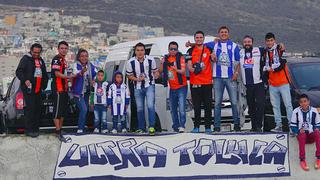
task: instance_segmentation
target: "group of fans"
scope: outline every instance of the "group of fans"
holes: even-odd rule
[[[286,63],[285,48],[283,43],[277,44],[274,33],[266,33],[265,38],[265,48],[260,48],[253,45],[254,39],[250,36],[246,35],[243,39],[241,48],[234,42],[229,39],[229,27],[223,26],[218,29],[218,38],[211,42],[204,44],[205,34],[201,31],[197,31],[194,35],[194,43],[186,42],[185,46],[190,47],[185,57],[180,51],[178,43],[173,41],[168,44],[168,52],[161,61],[160,67],[157,66],[153,57],[146,55],[144,43],[138,43],[134,48],[134,56],[126,62],[126,76],[134,85],[134,94],[137,110],[138,127],[135,133],[143,133],[147,131],[150,135],[155,135],[155,79],[161,77],[164,86],[169,86],[169,101],[174,131],[181,133],[185,132],[186,114],[186,101],[188,86],[186,72],[190,72],[190,86],[194,115],[194,127],[191,133],[200,133],[201,109],[204,107],[205,133],[220,132],[221,128],[221,105],[223,98],[224,90],[227,89],[231,104],[234,127],[234,131],[241,131],[238,105],[238,85],[236,81],[240,79],[245,89],[246,98],[253,132],[262,132],[266,89],[269,88],[270,98],[273,109],[276,126],[272,131],[282,132],[282,125],[280,104],[281,98],[285,106],[287,118],[290,123],[291,132],[297,135],[299,143],[301,166],[305,171],[309,169],[305,160],[305,144],[315,142],[317,147],[316,155],[317,159],[315,167],[320,169],[320,119],[317,110],[309,105],[310,104],[308,96],[303,94],[299,98],[300,106],[293,111],[290,90],[290,79]],[[107,120],[107,109],[110,109],[113,116],[113,126],[110,133],[127,132],[126,112],[130,99],[130,95],[127,85],[123,83],[124,78],[122,72],[116,71],[110,85],[106,80],[106,76],[103,70],[96,71],[94,65],[89,62],[88,52],[81,48],[77,55],[75,65],[72,72],[68,72],[68,66],[65,59],[69,46],[67,42],[61,41],[58,45],[58,54],[53,58],[51,66],[52,90],[54,98],[54,121],[57,136],[62,142],[66,141],[61,130],[67,112],[70,87],[70,82],[74,100],[79,108],[78,133],[84,133],[88,108],[94,108],[94,133],[108,133]],[[27,136],[35,137],[39,136],[40,103],[41,99],[40,92],[46,88],[48,79],[45,64],[40,55],[43,47],[39,44],[33,44],[29,53],[22,58],[16,71],[17,76],[21,82],[21,88],[25,101],[25,132]],[[145,106],[148,112],[148,127],[146,127],[145,116]],[[214,109],[214,127],[212,130],[212,107]],[[214,108],[212,102],[213,97],[212,88],[214,89]],[[121,127],[117,128],[120,120]]]

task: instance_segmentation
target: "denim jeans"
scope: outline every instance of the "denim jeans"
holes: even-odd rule
[[[169,94],[170,110],[171,114],[173,123],[172,127],[176,132],[180,126],[181,127],[185,128],[186,118],[186,112],[185,108],[186,104],[187,88],[187,85],[175,90],[171,89],[170,90]],[[178,113],[178,107],[179,109],[179,116]]]
[[[120,118],[121,125],[121,129],[125,129],[127,128],[126,115],[116,115],[114,116],[113,117],[113,129],[119,130],[118,129],[118,124]]]
[[[78,129],[83,130],[84,130],[87,116],[88,108],[89,98],[89,94],[87,93],[84,95],[82,95],[78,97],[75,97],[76,104],[79,110],[78,128]]]
[[[100,130],[100,129],[103,130],[107,129],[107,107],[104,105],[97,104],[95,105],[94,106],[94,117],[95,115],[94,124],[94,128],[96,128]]]
[[[286,85],[276,86],[269,86],[270,100],[271,104],[272,104],[275,121],[276,125],[278,126],[282,126],[281,113],[281,96],[284,103],[286,109],[286,113],[288,121],[289,123],[291,118],[293,109],[291,98],[290,88],[289,84],[284,84]]]
[[[219,128],[221,124],[221,104],[223,99],[224,89],[226,88],[228,93],[231,104],[232,109],[232,113],[234,125],[239,125],[240,121],[239,123],[237,104],[237,82],[232,80],[233,79],[225,78],[215,78],[214,83],[214,95],[215,99],[214,116],[215,120],[214,121],[214,127],[216,128],[218,127]]]
[[[149,127],[154,127],[155,125],[155,85],[150,85],[149,87],[140,89],[135,89],[134,92],[137,108],[138,125],[138,129],[143,130],[145,130],[145,98],[147,102],[148,115],[149,117]]]

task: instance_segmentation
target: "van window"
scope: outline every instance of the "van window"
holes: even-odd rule
[[[107,62],[105,66],[105,71],[107,76],[107,80],[110,84],[112,81],[112,80],[114,72],[115,66],[114,68],[115,63],[113,62]]]

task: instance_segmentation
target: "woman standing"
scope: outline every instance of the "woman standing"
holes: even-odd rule
[[[76,59],[76,63],[74,67],[73,72],[76,76],[73,82],[72,89],[73,89],[73,93],[78,109],[79,107],[79,111],[78,128],[77,133],[83,133],[87,116],[89,100],[90,92],[90,90],[94,81],[96,74],[94,65],[92,63],[88,62],[89,56],[87,50],[83,49],[79,49]]]

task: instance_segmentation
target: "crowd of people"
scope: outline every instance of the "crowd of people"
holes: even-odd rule
[[[163,56],[159,68],[152,56],[146,55],[145,45],[141,43],[136,44],[134,48],[134,56],[128,60],[125,66],[126,70],[126,76],[134,85],[134,96],[136,105],[138,126],[136,133],[142,133],[147,132],[151,135],[155,135],[155,80],[161,77],[164,87],[169,86],[169,102],[172,119],[172,127],[174,131],[181,133],[185,132],[186,116],[186,99],[188,89],[190,89],[194,113],[194,125],[192,133],[200,133],[201,117],[201,109],[204,108],[205,133],[221,132],[221,107],[224,91],[226,89],[231,102],[234,131],[241,131],[238,103],[238,85],[237,80],[239,80],[245,88],[246,99],[248,104],[248,112],[251,120],[252,132],[262,132],[266,94],[268,87],[276,126],[272,131],[277,132],[283,132],[282,126],[280,103],[282,98],[286,111],[286,116],[290,125],[292,133],[297,135],[299,143],[301,166],[305,171],[309,169],[305,160],[305,143],[316,142],[317,147],[316,156],[316,168],[320,168],[320,119],[317,110],[310,106],[309,98],[304,94],[299,98],[300,106],[294,110],[291,102],[290,85],[290,79],[286,62],[285,47],[283,43],[277,44],[274,33],[266,33],[265,38],[265,47],[254,46],[254,38],[248,35],[244,36],[241,47],[229,38],[229,27],[223,26],[218,29],[218,38],[211,42],[204,43],[205,35],[201,30],[194,33],[194,43],[186,42],[185,46],[190,47],[184,56],[179,50],[179,44],[173,41],[168,44],[168,53]],[[68,66],[65,59],[69,46],[67,42],[61,41],[58,45],[58,54],[52,60],[51,66],[52,92],[54,99],[54,121],[57,136],[61,141],[66,142],[62,130],[64,118],[66,117],[68,100],[69,100],[68,92],[72,92],[73,98],[79,110],[78,128],[77,133],[84,133],[89,108],[94,109],[94,133],[109,133],[107,122],[107,112],[110,108],[113,124],[110,133],[127,132],[126,112],[130,101],[130,92],[128,87],[124,82],[124,73],[115,71],[112,82],[107,82],[105,70],[98,70],[88,61],[89,55],[85,49],[80,49],[76,57],[76,62],[72,72],[68,71]],[[39,136],[40,103],[41,99],[40,92],[46,88],[48,79],[45,64],[40,55],[43,47],[39,44],[33,44],[30,49],[30,53],[24,56],[21,60],[16,71],[16,75],[21,82],[21,88],[25,101],[25,132],[27,136],[35,137]],[[145,112],[145,106],[148,112],[148,127],[146,127]],[[190,74],[190,87],[188,88],[186,72]],[[214,108],[214,122],[212,130],[212,112]],[[212,105],[213,95],[214,91],[214,107]],[[121,127],[117,128],[120,121]]]

